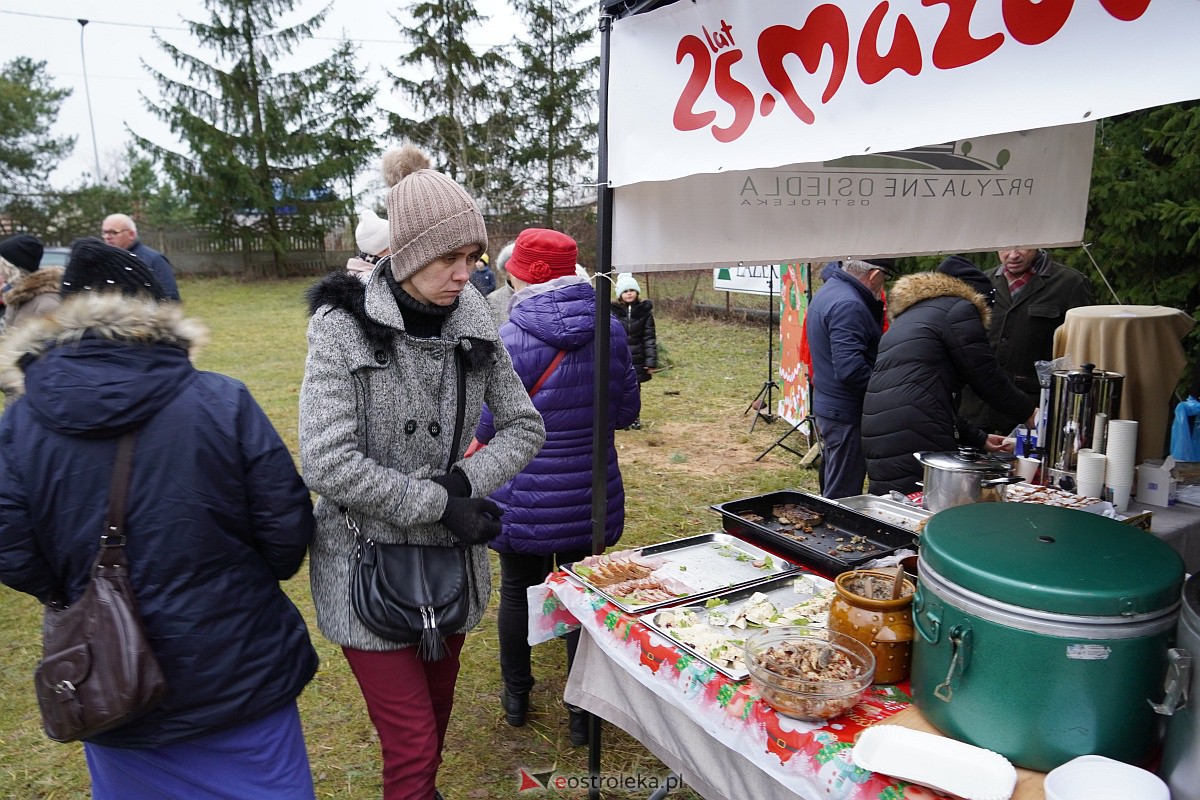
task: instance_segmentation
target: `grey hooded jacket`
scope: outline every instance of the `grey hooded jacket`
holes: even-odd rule
[[[457,465],[470,481],[473,497],[485,497],[523,469],[542,447],[546,430],[498,337],[492,315],[483,297],[469,284],[462,290],[458,307],[447,316],[438,339],[411,337],[380,269],[366,286],[345,273],[329,276],[309,291],[308,353],[300,399],[300,449],[302,473],[309,488],[321,496],[316,505],[317,531],[310,549],[310,577],[319,630],[334,643],[356,649],[387,650],[404,646],[370,633],[355,616],[348,598],[355,546],[342,509],[352,515],[363,535],[379,541],[448,546],[456,542],[439,520],[447,504],[447,492],[431,479]],[[471,609],[462,633],[479,624],[492,587],[486,546],[469,546]],[[487,448],[465,460],[463,455],[479,422],[484,401],[495,414],[498,432]]]

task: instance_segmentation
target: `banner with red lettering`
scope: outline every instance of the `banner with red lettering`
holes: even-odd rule
[[[1094,122],[988,136],[896,152],[849,156],[829,161],[752,170],[692,175],[674,180],[638,183],[614,189],[613,265],[623,271],[654,271],[692,267],[835,260],[851,256],[957,253],[1013,246],[1057,246],[1078,244],[1083,236],[1094,141]]]
[[[1200,96],[1200,3],[1196,0],[691,0],[615,20],[611,37],[608,140],[609,178],[614,186],[672,179],[694,174],[744,170],[892,151],[1004,132],[1071,124]]]

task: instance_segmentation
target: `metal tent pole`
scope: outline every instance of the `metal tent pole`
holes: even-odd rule
[[[597,177],[598,233],[595,293],[594,390],[592,514],[592,553],[597,554],[604,552],[607,509],[607,446],[609,422],[608,391],[610,354],[611,291],[613,196],[608,181],[608,138],[607,134],[610,55],[610,36],[613,18],[602,8],[599,23],[601,42],[600,64]],[[588,795],[591,800],[597,800],[600,796],[598,777],[601,771],[601,719],[589,713],[589,738],[588,771],[590,777]]]

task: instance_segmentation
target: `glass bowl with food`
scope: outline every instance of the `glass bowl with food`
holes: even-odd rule
[[[765,629],[751,635],[745,645],[745,660],[752,684],[762,700],[780,714],[802,720],[825,720],[844,714],[857,704],[863,693],[872,683],[875,670],[875,659],[869,647],[845,634],[799,626],[785,626]]]

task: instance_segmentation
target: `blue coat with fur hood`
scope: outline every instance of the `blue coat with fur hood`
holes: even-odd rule
[[[591,284],[574,274],[524,288],[515,295],[510,318],[499,333],[526,390],[534,386],[560,350],[566,355],[531,400],[545,421],[546,442],[529,466],[490,495],[504,510],[502,534],[489,545],[502,553],[545,554],[591,549],[592,448],[595,374],[594,347],[596,297]],[[610,346],[608,395],[606,547],[618,542],[624,527],[624,492],[614,440],[614,429],[628,427],[640,414],[640,389],[621,322],[609,317]],[[475,436],[483,443],[490,441],[495,430],[491,409],[485,408]]]
[[[109,747],[148,748],[193,738],[258,719],[290,704],[316,672],[317,660],[303,618],[279,584],[299,569],[314,528],[311,501],[286,447],[245,386],[232,378],[193,368],[188,352],[203,332],[176,304],[130,299],[115,293],[71,295],[53,315],[28,321],[6,336],[0,349],[0,371],[6,388],[22,394],[0,420],[0,581],[43,601],[59,596],[73,603],[85,589],[102,531],[118,434],[137,429],[127,508],[127,557],[140,611],[169,689],[164,701],[146,716],[89,740]]]

